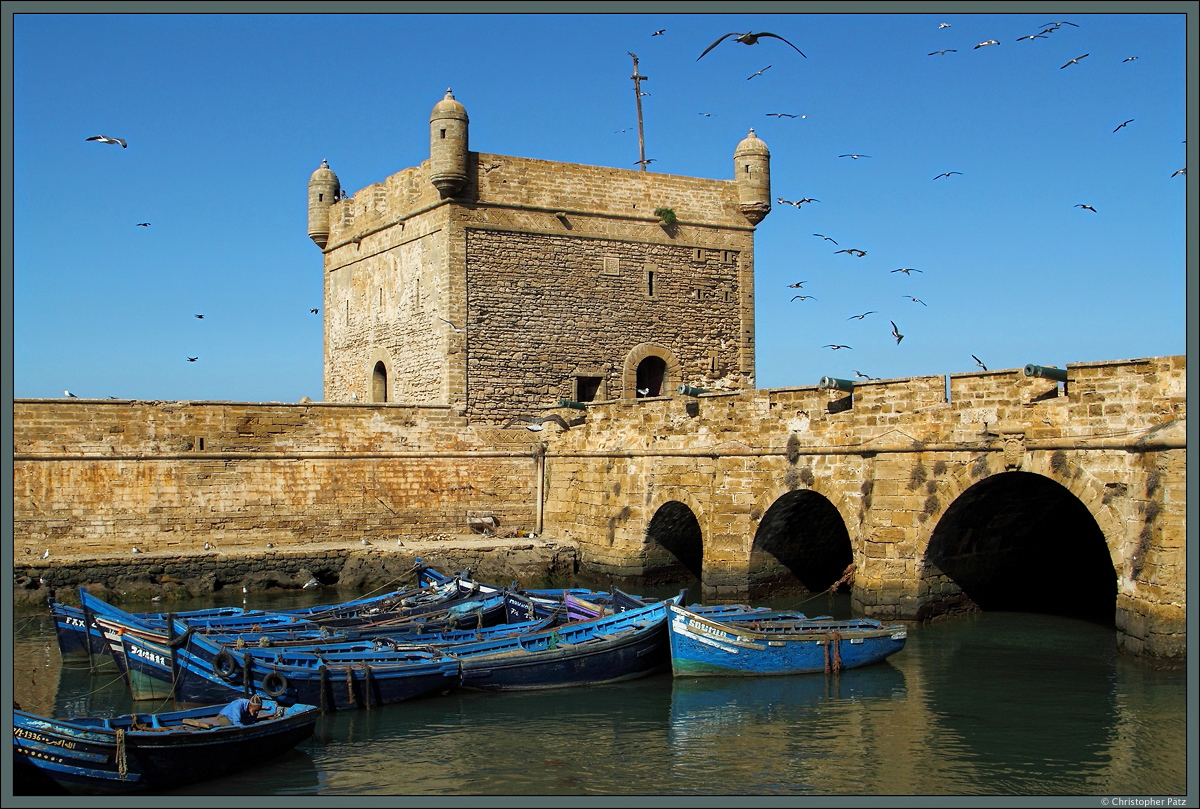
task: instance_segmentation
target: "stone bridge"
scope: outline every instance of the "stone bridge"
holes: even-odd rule
[[[589,407],[586,428],[563,431],[548,442],[544,462],[544,522],[546,529],[578,541],[588,568],[666,580],[688,574],[700,579],[707,595],[740,599],[784,583],[820,592],[852,573],[853,604],[864,614],[891,619],[925,619],[966,608],[1051,612],[1116,623],[1123,648],[1135,654],[1176,658],[1185,650],[1186,406],[1185,357],[1067,365],[1061,382],[1017,369],[866,382],[845,390],[813,387],[619,401]]]

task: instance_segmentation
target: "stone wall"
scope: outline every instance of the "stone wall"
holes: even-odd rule
[[[492,511],[501,531],[533,530],[536,519],[533,494],[536,443],[527,431],[468,427],[445,407],[373,406],[63,400],[17,400],[14,405],[14,554],[21,563],[48,551],[53,555],[144,552],[201,552],[207,544],[220,551],[328,542],[387,541],[439,532],[466,532],[468,510]]]

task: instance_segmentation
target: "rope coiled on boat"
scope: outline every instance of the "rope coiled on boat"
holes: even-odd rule
[[[127,765],[125,739],[125,731],[121,728],[117,728],[115,733],[116,739],[116,760],[118,772],[121,779],[125,780],[127,776]]]

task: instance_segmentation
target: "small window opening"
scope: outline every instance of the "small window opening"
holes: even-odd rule
[[[387,372],[385,364],[381,361],[375,364],[372,376],[372,401],[377,402],[387,402]]]
[[[444,129],[444,128],[440,130],[440,137],[443,139],[447,138],[446,137],[446,131],[448,130]]]
[[[318,200],[319,202],[323,201],[323,193],[319,193],[318,196]]]
[[[647,271],[647,294],[651,297],[655,297],[655,275],[654,271]]]
[[[600,389],[602,381],[602,377],[584,376],[576,377],[576,391],[575,400],[581,402],[588,402],[595,401]]]

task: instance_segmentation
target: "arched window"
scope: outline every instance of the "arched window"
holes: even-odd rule
[[[375,364],[372,375],[372,401],[377,402],[387,402],[387,370],[385,365],[381,360]]]
[[[637,366],[636,379],[637,398],[663,396],[663,385],[666,374],[666,363],[663,358],[652,355],[644,358]]]

